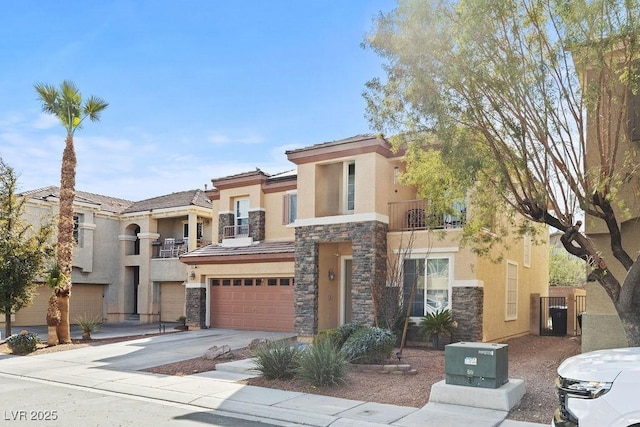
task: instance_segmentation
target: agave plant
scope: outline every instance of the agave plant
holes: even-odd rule
[[[429,313],[420,320],[420,334],[427,340],[431,339],[435,349],[439,349],[439,343],[440,337],[445,335],[451,337],[455,331],[456,324],[449,309],[441,309],[431,313]]]

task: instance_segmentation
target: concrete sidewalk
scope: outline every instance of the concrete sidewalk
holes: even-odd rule
[[[170,333],[177,332],[174,328],[179,324],[176,322],[164,322],[158,323],[142,324],[137,321],[126,321],[122,323],[107,323],[101,324],[99,330],[91,334],[93,339],[101,339],[128,336],[143,335],[163,333]],[[15,326],[11,329],[13,334],[19,333],[23,329],[37,334],[44,343],[47,339],[47,326],[29,326],[27,327]],[[71,325],[71,338],[78,340],[82,338],[82,331],[78,325]]]
[[[136,340],[53,353],[28,356],[0,356],[0,374],[53,382],[74,387],[85,387],[100,392],[110,392],[165,401],[228,413],[250,415],[276,425],[351,426],[393,425],[398,426],[479,426],[524,427],[541,425],[504,420],[508,412],[450,405],[429,403],[423,408],[406,407],[345,399],[243,385],[235,382],[247,376],[248,362],[236,363],[244,366],[229,366],[225,369],[189,376],[170,376],[147,373],[139,370],[159,365],[201,356],[211,346],[229,345],[233,350],[245,347],[255,338],[286,338],[290,334],[216,329],[208,329],[147,337]]]

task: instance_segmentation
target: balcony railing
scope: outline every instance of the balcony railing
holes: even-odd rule
[[[240,238],[249,236],[249,224],[244,224],[245,225],[225,226],[223,229],[223,238],[226,239]]]
[[[389,203],[389,231],[404,231],[417,230],[438,229],[461,228],[466,220],[466,208],[461,209],[459,215],[439,214],[433,214],[428,212],[425,200],[418,199],[399,202],[395,202]]]
[[[176,258],[192,249],[188,248],[187,240],[167,238],[162,241],[157,241],[152,243],[153,254],[152,255],[153,258]],[[197,239],[197,248],[206,246],[212,243],[210,240]],[[170,241],[173,240],[173,245]]]

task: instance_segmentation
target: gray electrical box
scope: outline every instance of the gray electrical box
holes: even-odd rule
[[[445,384],[487,388],[498,388],[508,382],[508,344],[474,343],[459,342],[461,343],[450,344],[445,346]]]

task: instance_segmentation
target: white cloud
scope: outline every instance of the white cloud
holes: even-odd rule
[[[53,128],[57,126],[60,126],[60,122],[56,116],[48,114],[41,113],[32,125],[36,129],[44,130]]]
[[[23,115],[16,113],[12,113],[5,115],[2,117],[0,117],[0,128],[10,128],[20,124],[24,122],[25,119],[24,119]]]
[[[264,137],[256,134],[251,134],[240,136],[232,136],[221,134],[213,134],[207,137],[207,141],[215,145],[240,144],[260,144],[265,141]]]

